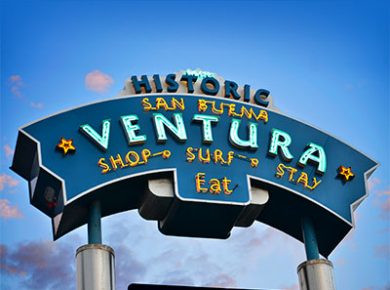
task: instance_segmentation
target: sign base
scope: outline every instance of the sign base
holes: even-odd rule
[[[167,285],[147,284],[143,284],[133,283],[128,286],[128,290],[267,290],[265,289],[252,289],[232,288],[209,287],[194,286],[174,285]]]
[[[77,287],[77,290],[115,290],[115,259],[114,250],[108,246],[100,244],[86,244],[77,249],[76,254]]]
[[[300,290],[335,290],[333,275],[333,264],[329,260],[323,259],[316,259],[312,260],[306,261],[300,264],[297,269],[299,280]]]

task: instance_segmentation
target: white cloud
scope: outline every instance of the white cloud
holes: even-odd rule
[[[14,154],[14,150],[12,149],[10,145],[6,144],[3,146],[4,152],[6,157],[9,157],[13,155]]]
[[[100,93],[106,92],[113,83],[113,79],[109,75],[102,72],[98,70],[94,70],[94,71],[88,73],[85,77],[85,84],[87,88],[87,89]]]
[[[19,183],[19,181],[15,179],[11,176],[6,174],[2,174],[1,176],[0,174],[0,191],[2,191],[6,186],[10,187],[14,187],[18,185]]]
[[[22,97],[21,87],[22,88],[24,84],[22,78],[20,75],[11,75],[8,80],[9,80],[10,86],[11,84],[10,90],[13,95],[17,97]]]
[[[42,102],[30,102],[30,106],[35,109],[43,109],[44,106]]]
[[[10,204],[9,200],[5,199],[0,199],[0,217],[5,218],[20,218],[22,217],[22,213],[21,212],[17,207]]]

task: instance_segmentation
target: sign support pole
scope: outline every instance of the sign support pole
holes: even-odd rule
[[[114,251],[111,247],[102,244],[101,221],[101,208],[100,201],[93,201],[88,210],[88,244],[77,249],[76,254],[77,286],[77,290],[115,290],[115,256]]]
[[[100,244],[102,243],[101,222],[101,210],[100,201],[93,201],[89,209],[88,216],[88,243],[91,244]]]
[[[318,259],[320,258],[319,254],[318,245],[315,232],[314,226],[310,218],[305,218],[303,219],[302,220],[302,229],[304,242],[306,253],[307,260],[311,260]]]
[[[299,280],[300,290],[335,290],[334,282],[333,277],[333,264],[329,260],[325,259],[321,259],[319,253],[317,240],[316,236],[315,227],[311,219],[307,217],[302,219],[301,225],[307,260],[299,265],[297,269]]]

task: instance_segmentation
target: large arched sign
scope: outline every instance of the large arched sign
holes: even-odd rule
[[[325,257],[332,251],[353,226],[353,211],[366,196],[366,179],[376,166],[375,162],[351,147],[318,129],[267,108],[265,89],[257,95],[258,104],[235,100],[234,82],[224,84],[227,98],[216,97],[218,81],[212,77],[205,77],[200,85],[204,94],[196,94],[188,88],[196,79],[187,79],[187,93],[159,88],[155,76],[153,88],[144,78],[132,79],[137,95],[124,96],[79,107],[39,120],[20,129],[12,169],[29,181],[31,203],[52,218],[54,239],[86,223],[88,205],[94,200],[101,200],[103,216],[132,209],[138,209],[144,218],[158,220],[159,230],[165,234],[202,237],[227,238],[233,226],[249,226],[256,219],[301,240],[301,219],[309,216],[316,225],[319,250]]]

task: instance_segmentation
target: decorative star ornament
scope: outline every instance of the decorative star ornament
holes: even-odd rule
[[[341,165],[338,169],[339,170],[339,174],[344,180],[345,181],[349,181],[355,176],[351,169],[351,167],[346,167]]]
[[[57,148],[63,151],[64,156],[65,155],[69,152],[67,151],[75,151],[76,149],[73,144],[73,140],[71,139],[68,140],[62,137],[60,141],[57,145]]]

